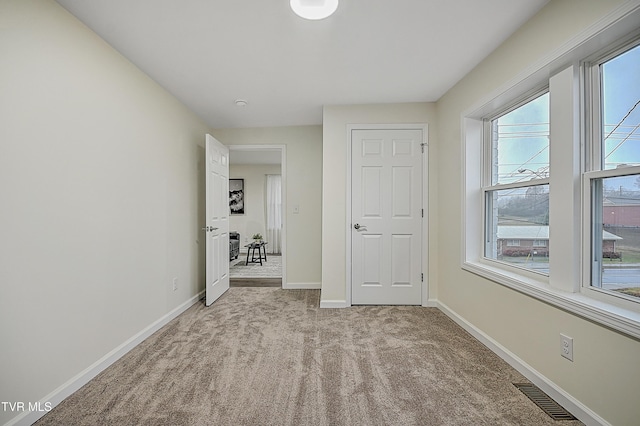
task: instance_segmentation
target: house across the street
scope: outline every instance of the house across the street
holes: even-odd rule
[[[497,227],[497,252],[499,256],[527,256],[531,255],[540,256],[549,256],[549,225],[519,226],[503,225]],[[620,258],[620,253],[616,252],[615,242],[623,238],[603,230],[603,257],[610,258]]]

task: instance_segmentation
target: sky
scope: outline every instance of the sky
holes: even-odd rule
[[[496,183],[509,183],[523,181],[538,177],[548,177],[549,167],[549,94],[545,93],[524,105],[502,116],[497,120],[498,126],[498,174]]]
[[[609,61],[602,66],[604,117],[605,128],[603,134],[605,141],[605,169],[615,168],[621,164],[629,164],[640,165],[640,107],[638,103],[640,99],[640,46],[639,46]]]
[[[612,169],[624,164],[629,165],[640,165],[640,45],[606,62],[601,69],[603,93],[603,109],[604,121],[603,138],[605,142],[605,169]],[[493,184],[525,181],[537,177],[546,177],[552,172],[549,168],[549,94],[546,93],[498,119],[498,173],[493,180]],[[635,178],[628,178],[626,182],[629,190],[640,191],[640,187],[635,184]]]

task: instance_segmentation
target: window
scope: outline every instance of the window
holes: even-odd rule
[[[640,7],[631,12],[604,21],[550,56],[533,64],[503,87],[497,88],[463,114],[463,176],[462,269],[636,338],[640,338],[640,30],[637,26]]]
[[[590,157],[587,162],[590,166],[585,175],[585,186],[589,191],[585,198],[589,199],[590,229],[589,235],[590,243],[589,257],[590,271],[586,285],[611,295],[640,301],[640,47],[636,43],[617,50],[589,64],[587,77],[590,81],[591,117]]]
[[[485,204],[485,257],[546,274],[548,270],[548,257],[536,259],[537,253],[532,250],[531,240],[527,248],[518,249],[512,248],[521,245],[519,240],[530,240],[548,237],[549,231],[549,93],[537,94],[494,118],[485,120],[484,138],[485,144],[485,156],[484,173],[486,184],[483,189]],[[506,239],[506,246],[500,243]]]

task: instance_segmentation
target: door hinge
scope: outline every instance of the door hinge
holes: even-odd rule
[[[424,275],[425,274],[421,273],[421,282],[424,282]]]
[[[421,209],[421,217],[425,218],[424,217],[424,209]]]

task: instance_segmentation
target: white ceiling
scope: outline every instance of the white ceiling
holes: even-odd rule
[[[321,124],[323,105],[436,101],[457,82],[545,4],[549,0],[342,0],[335,15],[320,21],[306,21],[293,14],[286,0],[56,0],[131,61],[183,102],[213,128],[279,126]],[[235,106],[235,99],[245,99],[249,104],[242,108]]]

